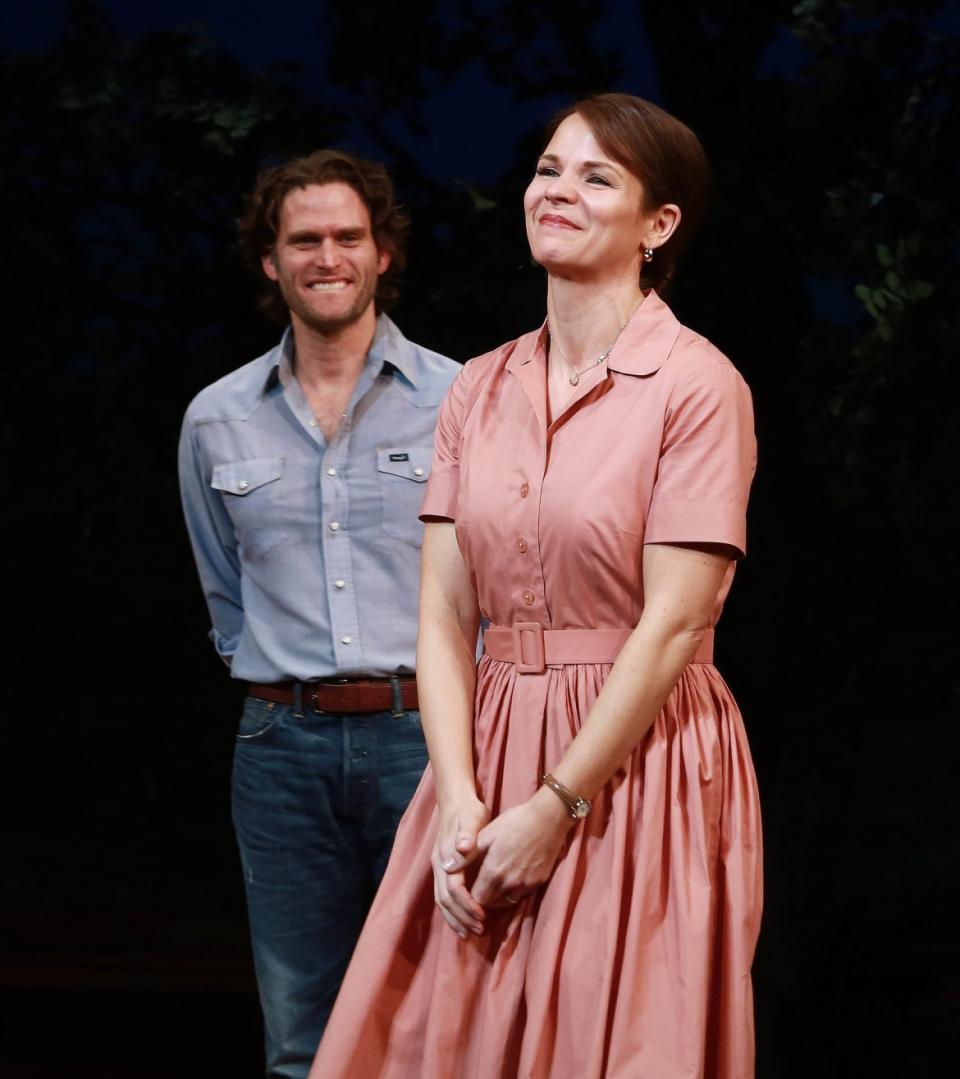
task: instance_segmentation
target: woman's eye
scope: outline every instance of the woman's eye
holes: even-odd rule
[[[604,186],[610,186],[609,181],[604,177],[595,174],[590,176],[586,182]]]
[[[543,165],[537,167],[536,172],[537,176],[546,176],[553,177],[558,175],[558,171],[554,167]]]

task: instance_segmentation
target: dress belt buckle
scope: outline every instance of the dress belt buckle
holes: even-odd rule
[[[538,622],[515,622],[512,626],[515,670],[523,675],[527,673],[538,674],[546,670],[543,627]],[[531,658],[525,660],[525,655]]]

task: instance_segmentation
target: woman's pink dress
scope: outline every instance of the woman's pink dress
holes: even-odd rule
[[[755,777],[739,710],[712,662],[690,663],[649,733],[595,799],[591,816],[574,826],[550,882],[514,907],[489,910],[485,936],[461,941],[434,907],[430,858],[438,819],[429,767],[399,827],[392,857],[355,952],[311,1073],[311,1079],[547,1079],[745,1079],[753,1075],[753,1010],[750,971],[762,912],[761,829]],[[745,509],[756,460],[750,393],[733,365],[708,342],[679,324],[667,306],[651,291],[605,363],[583,375],[571,401],[548,428],[546,421],[546,329],[530,334],[466,364],[441,408],[432,474],[422,514],[452,519],[485,616],[498,626],[531,621],[551,629],[635,627],[643,610],[642,557],[644,543],[720,543],[745,551]],[[474,709],[477,790],[494,815],[530,797],[577,733],[610,670],[610,663],[555,664],[538,673],[519,673],[513,662],[482,657]],[[715,608],[715,623],[733,577],[733,561]]]

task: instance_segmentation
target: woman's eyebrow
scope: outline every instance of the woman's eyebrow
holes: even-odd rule
[[[582,163],[584,168],[591,169],[604,168],[616,173],[621,172],[613,162],[607,161],[586,161]]]

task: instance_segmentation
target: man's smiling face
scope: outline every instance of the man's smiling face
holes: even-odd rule
[[[282,204],[278,233],[273,249],[262,258],[263,269],[268,278],[276,282],[295,322],[324,333],[349,325],[363,316],[373,303],[379,277],[389,266],[389,255],[378,250],[372,234],[369,211],[358,193],[349,184],[335,182],[292,189]]]

